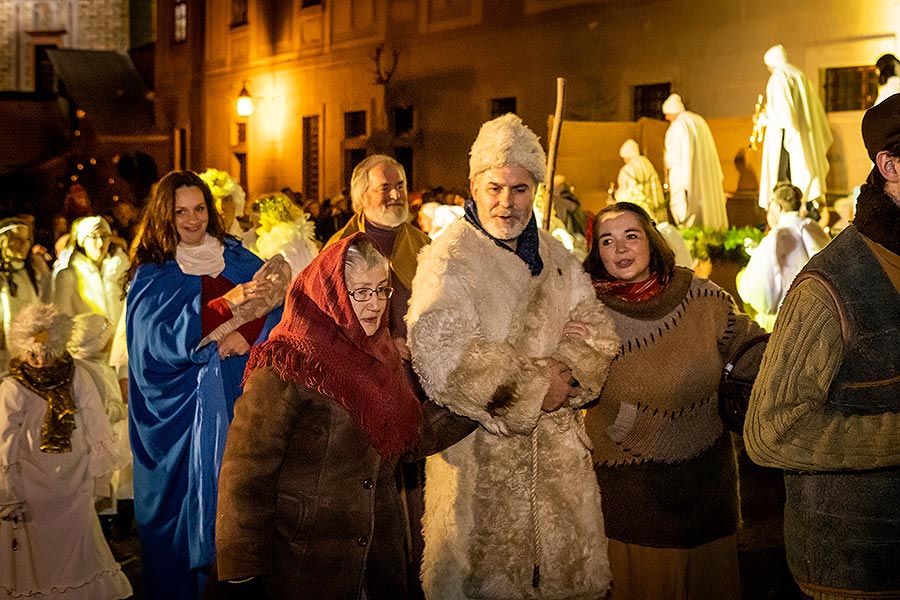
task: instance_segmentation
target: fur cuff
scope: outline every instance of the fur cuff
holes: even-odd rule
[[[579,383],[583,391],[569,403],[575,408],[589,402],[598,396],[606,379],[611,362],[618,351],[620,342],[610,318],[603,312],[598,312],[595,305],[588,303],[581,303],[572,312],[571,320],[583,322],[588,326],[589,334],[586,339],[572,338],[563,338],[552,356],[570,367],[575,378]]]

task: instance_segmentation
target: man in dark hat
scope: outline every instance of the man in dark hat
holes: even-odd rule
[[[860,193],[855,220],[799,273],[781,308],[752,396],[745,426],[745,442],[749,456],[760,465],[784,469],[787,495],[784,518],[785,542],[789,566],[802,591],[816,600],[839,598],[900,598],[900,381],[900,183],[900,95],[894,95],[865,113],[861,133],[874,166]]]

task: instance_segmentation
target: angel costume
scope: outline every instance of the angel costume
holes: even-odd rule
[[[128,463],[128,455],[121,452],[100,401],[98,393],[88,374],[75,364],[70,356],[66,355],[53,366],[36,370],[14,360],[10,365],[11,373],[0,382],[0,508],[26,503],[24,519],[0,519],[0,598],[28,598],[82,600],[113,600],[131,596],[132,588],[113,556],[104,538],[94,506],[95,487],[103,489],[105,476]],[[54,402],[46,399],[48,389],[67,379],[74,404],[74,425],[67,445],[49,447],[44,432]]]

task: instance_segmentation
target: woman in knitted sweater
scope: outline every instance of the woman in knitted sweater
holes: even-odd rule
[[[642,207],[622,201],[600,211],[595,220],[591,253],[584,263],[599,297],[608,307],[622,342],[599,400],[587,411],[586,426],[594,447],[595,466],[602,493],[613,579],[610,600],[735,599],[740,596],[736,542],[738,519],[735,460],[731,440],[717,412],[717,389],[724,364],[737,348],[763,331],[746,315],[739,312],[730,296],[716,285],[674,264],[674,255]],[[742,375],[757,369],[761,353],[759,349],[742,364]]]

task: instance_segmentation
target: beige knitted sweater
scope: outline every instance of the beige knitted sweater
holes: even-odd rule
[[[739,312],[729,294],[710,281],[696,277],[687,269],[678,269],[674,280],[659,297],[639,304],[628,304],[613,298],[600,298],[607,304],[622,342],[598,402],[588,411],[586,426],[593,443],[595,461],[602,465],[611,466],[651,461],[670,463],[692,459],[710,447],[723,434],[723,425],[718,413],[716,393],[725,361],[744,343],[763,332],[750,318]],[[755,366],[759,362],[748,355],[747,363]]]

